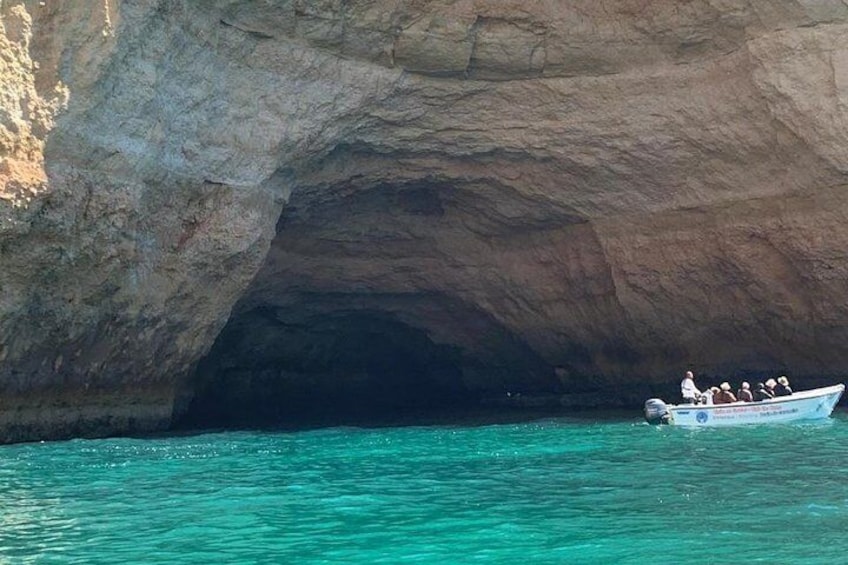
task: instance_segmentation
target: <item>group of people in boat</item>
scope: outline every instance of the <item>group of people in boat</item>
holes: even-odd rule
[[[737,402],[757,402],[781,396],[791,395],[792,391],[787,376],[781,376],[776,379],[770,378],[764,382],[758,382],[752,391],[749,382],[743,382],[735,395],[732,391],[729,382],[723,382],[718,386],[707,387],[703,392],[696,387],[694,380],[694,375],[692,371],[687,371],[681,383],[681,393],[684,404],[727,404]]]

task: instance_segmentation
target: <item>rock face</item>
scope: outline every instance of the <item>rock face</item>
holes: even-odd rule
[[[706,374],[738,375],[789,370],[798,388],[845,373],[848,355],[839,345],[848,338],[848,191],[848,8],[840,2],[447,1],[428,2],[76,0],[61,3],[13,0],[0,7],[0,440],[140,431],[167,427],[188,408],[194,421],[237,421],[250,410],[272,418],[348,403],[375,409],[473,402],[521,391],[524,397],[568,394],[565,403],[632,402],[675,381],[686,365]]]

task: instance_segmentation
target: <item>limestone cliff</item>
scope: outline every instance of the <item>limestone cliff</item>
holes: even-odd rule
[[[707,373],[790,371],[799,387],[848,370],[846,280],[848,8],[839,1],[499,1],[235,0],[47,1],[11,0],[0,5],[0,438],[8,440],[155,429],[169,426],[198,390],[196,410],[244,407],[262,396],[315,402],[312,392],[403,400],[403,395],[480,399],[515,391],[552,395],[616,390],[618,402],[640,397],[648,387],[674,381],[685,364]]]

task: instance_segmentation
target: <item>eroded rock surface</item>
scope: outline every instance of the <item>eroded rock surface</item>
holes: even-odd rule
[[[0,427],[5,440],[169,427],[197,390],[194,415],[252,409],[264,397],[291,411],[320,401],[328,393],[402,406],[453,398],[477,402],[518,392],[576,403],[632,402],[675,381],[686,364],[710,375],[789,371],[798,389],[848,369],[846,285],[848,9],[842,2],[515,2],[97,1],[41,2],[17,0],[0,4]]]

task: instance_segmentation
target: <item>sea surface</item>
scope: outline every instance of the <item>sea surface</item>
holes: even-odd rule
[[[323,429],[297,432],[230,432],[144,439],[75,440],[0,447],[0,564],[107,564],[130,563],[196,564],[551,564],[748,563],[825,564],[848,563],[848,415],[839,411],[833,419],[820,423],[708,430],[650,426],[633,417],[552,418],[520,423]]]

